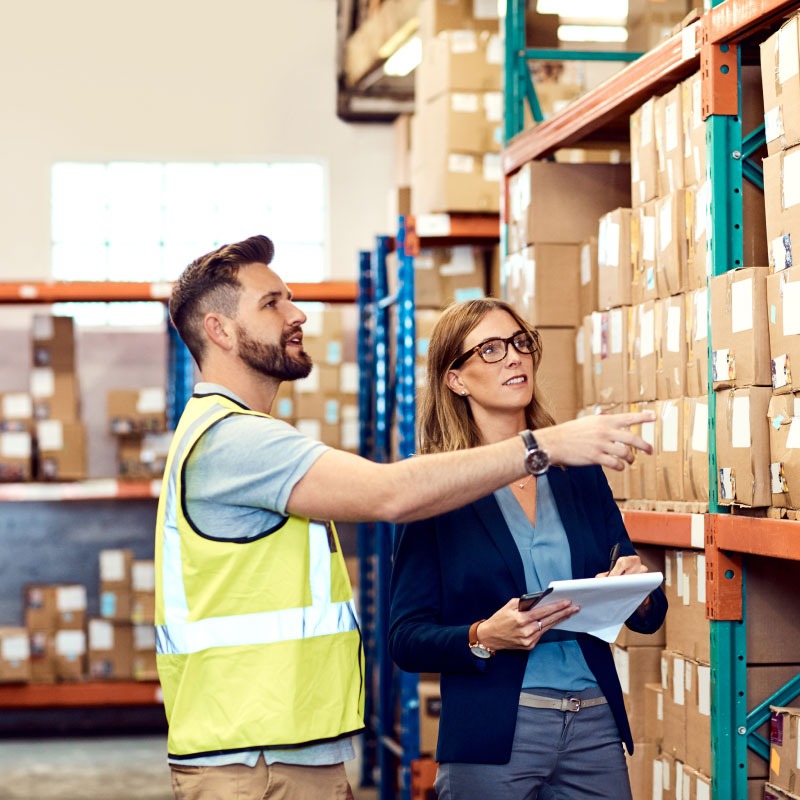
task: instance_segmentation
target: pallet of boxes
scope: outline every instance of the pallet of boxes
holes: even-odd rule
[[[73,318],[35,314],[31,326],[31,365],[28,389],[0,393],[0,480],[17,482],[62,480],[67,481],[84,479],[87,474],[86,431],[80,416],[80,397],[76,363],[75,328]]]
[[[153,560],[135,558],[132,549],[106,549],[99,553],[99,616],[89,618],[87,623],[88,639],[88,677],[97,680],[157,680],[154,619],[155,613],[155,585]]]

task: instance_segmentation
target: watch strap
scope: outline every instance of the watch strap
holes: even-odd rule
[[[488,646],[480,642],[478,638],[477,631],[480,624],[486,621],[484,618],[475,622],[470,626],[468,635],[469,645],[470,649],[476,647],[486,651],[491,655],[494,655],[496,651]]]

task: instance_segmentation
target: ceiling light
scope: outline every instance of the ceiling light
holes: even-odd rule
[[[628,36],[627,28],[620,26],[582,25],[559,25],[558,30],[558,40],[564,42],[604,42],[623,43],[627,42]]]
[[[407,75],[419,65],[422,59],[422,43],[419,36],[413,36],[392,54],[387,60],[383,66],[383,70],[386,75],[402,77]]]
[[[536,8],[537,12],[543,14],[550,13],[559,15],[564,18],[575,18],[605,20],[603,19],[624,20],[628,15],[628,0],[605,0],[601,4],[594,0],[538,0]]]

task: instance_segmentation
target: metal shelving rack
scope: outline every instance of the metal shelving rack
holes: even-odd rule
[[[359,342],[360,406],[362,417],[361,455],[382,463],[391,459],[392,423],[396,422],[398,451],[401,458],[411,457],[415,450],[416,383],[415,378],[416,345],[414,277],[414,259],[421,246],[429,247],[498,242],[500,236],[498,215],[440,214],[400,218],[396,237],[376,236],[374,251],[359,253],[359,305],[362,323]],[[367,672],[375,677],[368,687],[362,785],[372,785],[374,767],[379,767],[380,800],[392,800],[399,795],[405,800],[410,798],[411,762],[419,756],[418,676],[395,669],[388,653],[389,592],[394,526],[387,523],[359,526],[359,552],[362,558],[360,606],[366,646]],[[397,254],[398,278],[396,294],[389,294],[386,257],[393,250]],[[396,338],[390,342],[390,313],[395,312]]]
[[[54,707],[133,706],[161,704],[162,700],[159,683],[152,681],[127,681],[103,682],[89,681],[48,685],[14,684],[0,686],[0,708],[11,709]],[[63,302],[103,302],[168,301],[171,289],[170,283],[104,282],[6,282],[0,282],[0,304],[39,305]],[[121,481],[114,478],[65,483],[0,483],[0,503],[147,499],[159,497],[161,481]],[[194,379],[194,367],[192,358],[172,327],[168,325],[168,420],[173,421],[178,418],[192,391]],[[355,282],[334,281],[330,282],[292,284],[293,299],[299,301],[345,303],[354,303],[359,295]]]
[[[700,20],[667,40],[550,119],[525,132],[521,132],[521,111],[507,115],[507,144],[502,157],[506,178],[529,160],[546,157],[558,149],[597,139],[607,141],[627,138],[628,115],[653,94],[660,94],[700,68],[711,186],[711,274],[717,275],[742,264],[742,177],[764,188],[760,169],[747,160],[763,140],[763,128],[743,137],[739,111],[741,103],[739,77],[742,43],[760,41],[788,13],[798,8],[798,3],[779,0],[713,0]],[[625,522],[634,541],[676,547],[705,548],[707,564],[707,613],[711,621],[712,761],[712,796],[744,800],[747,796],[747,747],[768,759],[768,742],[753,732],[769,718],[769,704],[784,704],[800,693],[800,676],[789,682],[748,714],[746,704],[746,648],[744,619],[745,575],[742,554],[800,560],[800,525],[791,521],[732,516],[718,505],[713,404],[709,403],[711,442],[709,456],[710,496],[708,515],[624,511]],[[506,22],[506,103],[519,106],[523,97],[518,76],[527,69],[524,41],[524,0],[508,0]]]

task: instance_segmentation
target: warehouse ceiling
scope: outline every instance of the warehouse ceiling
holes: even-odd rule
[[[414,109],[414,72],[404,76],[385,75],[384,66],[391,54],[417,31],[419,24],[417,14],[418,0],[385,0],[379,5],[361,0],[337,0],[337,116],[347,122],[384,122],[393,120],[399,113],[411,113]],[[372,5],[376,6],[372,13],[367,13]]]

